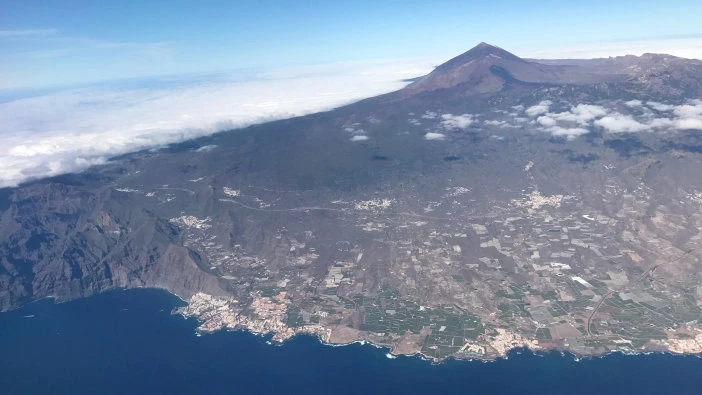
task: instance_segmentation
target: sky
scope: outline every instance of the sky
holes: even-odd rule
[[[700,1],[593,0],[585,1],[466,1],[366,0],[344,1],[327,0],[195,1],[124,0],[120,1],[66,0],[0,0],[0,88],[70,84],[113,79],[236,69],[353,61],[386,58],[433,57],[438,61],[463,52],[483,40],[521,55],[566,56],[585,50],[584,56],[614,46],[620,52],[640,52],[640,42],[668,40],[669,45],[650,45],[654,48],[681,52],[680,39],[697,48],[702,58],[702,26],[699,22],[702,6]]]
[[[109,161],[114,156],[252,124],[325,110],[404,87],[403,80],[428,73],[435,66],[485,41],[527,58],[588,58],[655,52],[702,59],[702,1],[503,1],[328,0],[284,1],[186,1],[0,0],[0,188],[15,186],[28,180],[72,172]],[[584,129],[564,129],[558,122],[575,115],[548,115],[541,115],[544,129],[574,137]],[[672,117],[659,122],[702,122],[702,114],[691,118]],[[618,117],[597,122],[623,123],[644,130],[627,119]],[[444,140],[444,134],[437,132],[426,139]],[[650,129],[651,120],[637,120]],[[370,137],[354,136],[356,143]],[[702,104],[694,102],[695,112]]]

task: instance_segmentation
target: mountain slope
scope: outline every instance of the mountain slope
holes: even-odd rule
[[[702,179],[696,176],[702,168],[702,137],[694,127],[699,107],[694,83],[701,77],[696,61],[675,61],[675,73],[645,74],[659,63],[648,58],[550,65],[525,60],[483,43],[402,90],[323,113],[259,125],[121,157],[83,173],[43,180],[0,192],[0,306],[4,311],[43,297],[56,296],[61,300],[82,297],[118,287],[163,287],[191,302],[185,313],[203,319],[202,331],[241,327],[283,340],[297,333],[313,333],[332,343],[366,340],[392,347],[396,353],[417,353],[441,360],[447,356],[493,358],[515,346],[567,350],[582,354],[602,354],[613,350],[694,352],[702,318],[702,234]]]
[[[439,66],[431,73],[410,85],[407,90],[414,93],[418,92],[449,88],[458,86],[479,93],[483,93],[499,91],[506,82],[557,84],[589,84],[601,82],[610,82],[621,81],[626,77],[614,70],[610,73],[594,73],[584,68],[559,65],[548,65],[524,60],[500,48],[485,43],[481,43],[470,50],[454,58]]]

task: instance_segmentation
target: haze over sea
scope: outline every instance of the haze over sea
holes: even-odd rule
[[[502,393],[538,394],[699,394],[702,387],[702,359],[694,356],[615,354],[600,358],[577,361],[571,356],[557,353],[535,355],[526,350],[513,351],[508,358],[489,363],[452,360],[438,365],[413,357],[387,358],[388,350],[360,344],[338,347],[323,346],[316,338],[301,336],[279,346],[268,344],[266,338],[243,332],[223,332],[201,336],[195,334],[196,322],[170,313],[173,308],[183,303],[175,297],[159,290],[114,291],[91,298],[60,304],[44,301],[34,303],[20,310],[0,314],[0,386],[3,394],[157,394],[161,393],[298,394],[397,394]]]

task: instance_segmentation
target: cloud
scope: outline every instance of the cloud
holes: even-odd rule
[[[473,119],[473,115],[469,114],[456,115],[448,114],[444,114],[440,116],[442,119],[441,124],[444,128],[448,130],[455,129],[464,129],[471,125],[474,121]]]
[[[649,101],[645,103],[647,104],[645,105],[657,111],[662,112],[672,111],[675,107],[674,105],[671,105],[657,102]]]
[[[702,119],[688,118],[683,119],[675,120],[675,128],[682,130],[702,130]]]
[[[444,140],[446,136],[442,133],[434,132],[429,132],[425,134],[424,138],[427,140]]]
[[[609,111],[603,107],[598,105],[583,104],[579,104],[576,106],[572,107],[569,112],[565,112],[553,114],[547,114],[557,120],[567,122],[573,122],[584,125],[596,118],[606,115]]]
[[[553,103],[549,100],[546,100],[542,101],[537,105],[529,107],[526,111],[526,114],[532,117],[546,113],[549,111],[550,107]]]
[[[635,55],[639,56],[645,53],[663,53],[681,57],[702,59],[702,37],[698,36],[692,37],[647,37],[634,40],[606,41],[581,42],[576,44],[567,44],[563,46],[547,46],[512,48],[516,53],[523,57],[542,59],[575,59],[606,58],[612,56]]]
[[[622,103],[630,108],[643,109],[643,112],[622,113],[614,109],[614,102],[605,102],[609,107],[592,104],[579,104],[570,108],[570,110],[558,113],[543,112],[548,103],[542,103],[527,110],[534,114],[541,113],[532,123],[555,136],[566,136],[571,139],[588,132],[590,126],[600,127],[609,133],[634,133],[646,131],[681,130],[693,130],[702,129],[702,100],[692,100],[680,105],[673,105],[655,102],[645,102],[635,99]],[[663,117],[657,119],[654,114],[649,108],[662,112],[673,112],[674,118]]]
[[[662,131],[689,130],[702,130],[702,99],[690,100],[682,104],[675,105],[651,101],[647,102],[636,99],[623,102],[603,101],[596,104],[580,103],[563,112],[548,112],[553,102],[546,100],[525,110],[532,119],[529,124],[537,129],[557,137],[564,137],[571,140],[588,133],[594,127],[602,128],[606,133],[632,133]],[[515,127],[503,121],[502,120],[484,121],[485,125],[508,127]],[[661,112],[673,113],[660,118],[651,109]],[[516,123],[521,118],[513,118]]]
[[[594,122],[595,125],[601,127],[611,133],[634,132],[640,132],[648,129],[650,127],[637,121],[630,116],[617,113],[604,117]]]
[[[502,129],[513,128],[518,128],[521,126],[512,124],[504,120],[486,120],[485,119],[484,124],[488,126],[493,126],[498,127]]]
[[[600,116],[607,114],[608,110],[602,106],[596,105],[583,104],[579,104],[570,110],[574,114],[578,116],[578,120],[581,121],[585,120],[588,121]]]
[[[558,126],[548,127],[547,130],[548,132],[557,137],[565,137],[569,140],[573,140],[579,136],[589,133],[588,129],[578,127],[570,128]]]
[[[356,135],[352,137],[351,137],[350,141],[356,142],[361,141],[366,141],[370,138],[368,136],[364,135]]]
[[[14,186],[28,180],[83,170],[92,165],[105,163],[114,156],[138,150],[160,146],[247,125],[327,110],[360,99],[398,89],[407,84],[401,80],[417,75],[419,69],[431,70],[431,63],[392,62],[388,60],[349,65],[344,63],[291,69],[262,70],[243,81],[238,75],[159,79],[150,80],[143,83],[109,84],[77,89],[69,89],[36,96],[18,97],[0,103],[0,187]]]
[[[207,145],[199,147],[194,151],[198,152],[209,152],[217,148],[217,145]]]
[[[54,29],[22,29],[20,30],[0,30],[0,38],[22,38],[41,37],[52,36],[58,34],[58,30]]]
[[[28,51],[21,53],[25,56],[29,58],[42,59],[50,59],[57,58],[69,55],[76,52],[70,49],[51,49],[47,50]]]
[[[676,115],[682,118],[697,118],[702,117],[702,100],[691,100],[688,104],[682,105],[675,107],[673,111],[675,115]]]
[[[365,130],[361,128],[353,127],[353,126],[357,126],[360,124],[354,124],[352,127],[350,127],[348,126],[343,128],[344,131],[353,135],[362,135],[366,134],[366,131]]]
[[[675,121],[671,119],[667,118],[656,118],[651,120],[646,124],[651,128],[656,129],[667,129],[675,127]]]
[[[611,133],[633,133],[645,131],[664,130],[702,130],[702,100],[691,100],[686,103],[679,105],[673,105],[655,102],[645,102],[646,106],[660,112],[673,112],[673,118],[663,117],[656,119],[650,110],[645,114],[636,117],[615,112],[595,121],[594,125],[601,127]]]
[[[702,130],[702,100],[697,99],[689,101],[687,104],[676,106],[673,110],[673,114],[678,117],[675,121],[675,128],[681,130]]]
[[[557,123],[556,119],[550,116],[546,115],[545,116],[541,116],[537,118],[536,122],[541,125],[544,126],[550,127],[551,126],[555,126]]]
[[[547,101],[539,104],[528,109],[526,113],[537,114],[544,114],[537,117],[535,122],[542,130],[547,132],[556,137],[566,137],[569,141],[590,131],[587,127],[591,125],[592,121],[609,113],[609,110],[599,105],[585,104],[580,104],[573,106],[567,111],[556,113],[548,112],[551,103]]]
[[[681,130],[689,130],[702,129],[702,100],[693,100],[681,105],[673,105],[655,102],[645,102],[635,99],[622,103],[630,108],[643,109],[643,112],[622,113],[614,109],[614,102],[605,102],[608,106],[582,103],[572,107],[567,111],[557,113],[543,112],[548,105],[544,102],[527,110],[533,114],[542,113],[532,123],[542,130],[556,136],[566,136],[569,140],[588,132],[591,126],[597,126],[609,133],[634,133],[646,131]],[[657,119],[649,107],[659,111],[673,112],[674,118],[662,117]]]

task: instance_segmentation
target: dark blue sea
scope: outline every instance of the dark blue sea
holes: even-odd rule
[[[0,394],[362,394],[589,394],[702,394],[702,358],[655,354],[631,356],[617,354],[601,358],[575,361],[573,357],[557,353],[535,355],[525,350],[511,353],[508,359],[489,363],[473,361],[450,361],[436,366],[415,357],[387,358],[387,350],[359,344],[340,347],[323,346],[313,337],[298,337],[280,346],[267,344],[266,338],[241,332],[225,332],[199,337],[195,335],[196,321],[169,314],[182,301],[162,291],[152,290],[114,291],[92,298],[61,304],[43,301],[32,304],[18,311],[0,314]]]

